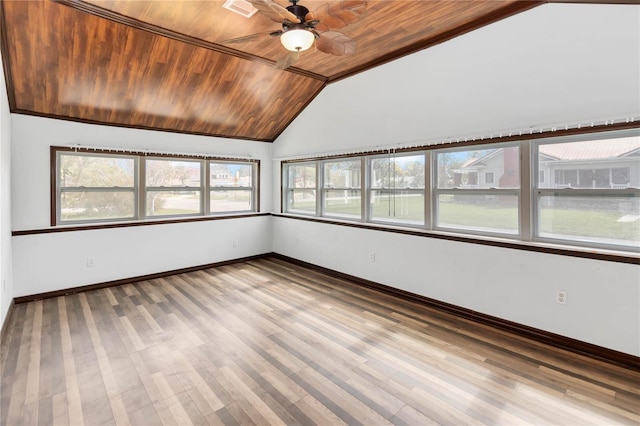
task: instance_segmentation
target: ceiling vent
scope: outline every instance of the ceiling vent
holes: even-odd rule
[[[258,10],[250,3],[245,0],[228,0],[224,3],[223,8],[231,11],[241,15],[247,18],[249,18],[255,14]]]

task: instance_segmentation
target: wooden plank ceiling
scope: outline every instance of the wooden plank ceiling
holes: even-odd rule
[[[249,19],[223,8],[224,1],[100,0],[19,1],[5,0],[1,2],[2,50],[11,112],[104,124],[272,142],[327,84],[446,40],[543,3],[538,1],[504,0],[445,0],[439,1],[367,0],[357,20],[338,30],[357,41],[356,53],[346,56],[333,56],[313,49],[300,53],[299,61],[284,71],[273,66],[287,52],[276,38],[267,34],[282,27],[260,12]],[[302,0],[302,4],[321,18],[329,19],[327,6],[339,10],[349,6],[349,1]],[[252,42],[229,44],[222,41],[261,32],[266,33]],[[290,5],[284,0],[276,0],[283,6]]]

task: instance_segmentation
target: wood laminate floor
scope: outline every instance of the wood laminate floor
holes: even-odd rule
[[[454,317],[271,257],[165,278],[15,305],[2,344],[0,425],[56,424],[121,425],[253,424],[400,425],[454,424],[640,424],[640,373],[585,358]]]

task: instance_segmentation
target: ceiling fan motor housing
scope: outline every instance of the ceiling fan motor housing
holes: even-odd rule
[[[306,17],[309,12],[309,9],[303,6],[299,5],[294,2],[295,3],[291,5],[286,8],[286,9],[300,19],[301,22],[304,23]]]

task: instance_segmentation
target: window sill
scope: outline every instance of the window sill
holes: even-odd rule
[[[367,223],[302,215],[287,213],[272,213],[273,217],[278,217],[336,225],[416,236],[483,245],[521,250],[574,257],[616,262],[640,265],[640,255],[632,252],[612,250],[589,248],[555,243],[533,242],[489,236],[480,236],[435,230],[429,230],[390,225]]]
[[[175,224],[208,221],[233,219],[244,218],[259,216],[267,216],[271,213],[249,212],[251,213],[238,213],[227,215],[222,215],[202,216],[183,218],[156,219],[137,221],[115,222],[106,222],[87,224],[61,225],[53,227],[37,229],[23,230],[16,230],[12,231],[12,236],[19,236],[41,234],[65,232],[82,231],[143,226]]]

